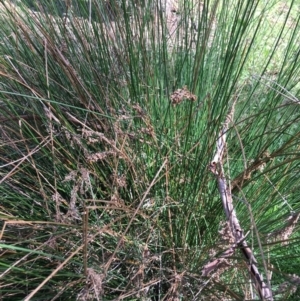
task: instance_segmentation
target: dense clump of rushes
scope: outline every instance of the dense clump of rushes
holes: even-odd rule
[[[125,1],[121,0],[25,1],[1,1],[0,8],[0,125],[0,216],[1,220],[0,245],[1,263],[0,267],[1,299],[7,300],[259,300],[248,266],[235,244],[222,204],[215,180],[218,170],[210,172],[221,130],[226,123],[226,146],[222,151],[222,166],[236,215],[248,245],[255,254],[255,265],[268,284],[274,300],[299,300],[299,217],[300,207],[299,180],[300,104],[299,100],[300,56],[299,4],[295,1],[205,1]],[[235,113],[228,124],[225,117],[234,102]]]

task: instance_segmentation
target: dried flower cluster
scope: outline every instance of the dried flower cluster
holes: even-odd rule
[[[178,89],[171,94],[170,99],[170,100],[173,105],[177,105],[181,103],[184,100],[196,101],[197,98],[196,95],[192,94],[187,88],[187,86],[183,86],[183,88],[182,89]]]

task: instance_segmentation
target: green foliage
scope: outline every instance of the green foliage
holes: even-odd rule
[[[225,218],[214,178],[207,168],[214,155],[216,141],[230,105],[236,100],[234,126],[229,129],[226,172],[231,183],[239,218],[250,244],[254,249],[262,273],[273,272],[271,282],[274,293],[284,281],[290,282],[285,290],[277,293],[276,300],[292,300],[300,292],[291,293],[299,278],[299,227],[285,220],[300,211],[299,176],[300,109],[299,102],[300,53],[299,6],[298,1],[279,2],[250,1],[180,2],[176,8],[161,7],[161,1],[41,1],[24,1],[13,4],[8,1],[1,3],[0,54],[0,159],[1,187],[0,216],[2,220],[0,277],[2,300],[22,300],[32,294],[32,300],[211,300],[215,297],[224,300],[258,299],[252,292],[247,269],[238,252],[228,260],[230,266],[208,278],[202,276],[203,266],[228,247],[225,237],[218,233]],[[280,13],[279,19],[269,19]]]

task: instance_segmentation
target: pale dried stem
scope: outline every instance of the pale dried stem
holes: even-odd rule
[[[262,276],[258,271],[257,262],[250,247],[247,244],[245,235],[244,235],[235,211],[233,204],[232,196],[230,187],[227,183],[224,172],[223,163],[224,155],[226,148],[226,133],[228,129],[229,123],[233,120],[235,100],[225,121],[219,137],[217,141],[217,150],[212,162],[210,163],[209,168],[216,177],[219,191],[226,216],[229,223],[232,234],[235,239],[235,246],[227,250],[221,255],[221,259],[217,259],[203,267],[203,275],[207,275],[211,271],[218,267],[221,263],[223,258],[231,256],[237,246],[240,249],[247,263],[252,280],[259,295],[261,300],[273,300],[272,293],[269,281],[267,286],[264,282]]]

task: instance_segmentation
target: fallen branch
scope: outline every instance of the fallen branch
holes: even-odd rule
[[[233,120],[235,101],[225,121],[219,137],[217,141],[217,148],[215,156],[209,166],[210,171],[216,176],[219,191],[223,206],[232,235],[235,240],[235,246],[227,250],[221,255],[221,259],[232,255],[237,247],[240,249],[248,265],[251,278],[258,293],[261,300],[273,301],[272,293],[269,281],[267,286],[264,282],[261,274],[259,273],[256,260],[251,249],[247,243],[235,211],[233,205],[231,189],[230,185],[228,185],[225,177],[223,165],[224,154],[226,149],[226,134],[228,130],[229,124]],[[222,261],[217,259],[204,266],[203,272],[204,275],[219,265]]]

